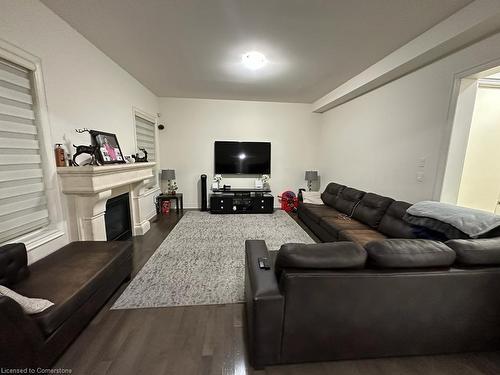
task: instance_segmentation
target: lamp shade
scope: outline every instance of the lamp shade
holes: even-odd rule
[[[175,170],[171,169],[161,170],[161,180],[166,181],[170,180],[174,180],[175,178]]]
[[[318,171],[306,171],[305,174],[305,180],[308,181],[314,181],[318,180]]]

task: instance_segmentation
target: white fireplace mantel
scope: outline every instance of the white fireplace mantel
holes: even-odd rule
[[[143,195],[146,184],[153,177],[155,162],[142,163],[118,164],[104,166],[58,167],[58,173],[61,183],[61,190],[71,201],[71,206],[74,210],[70,215],[70,224],[76,226],[78,230],[78,240],[106,241],[106,232],[104,216],[106,208],[106,201],[118,191],[122,193],[129,192],[133,235],[141,235],[149,231],[150,225],[149,220],[141,218],[139,198]]]

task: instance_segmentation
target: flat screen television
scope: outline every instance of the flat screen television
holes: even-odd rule
[[[214,144],[214,161],[216,174],[271,174],[271,142],[246,142],[224,141],[216,141]]]

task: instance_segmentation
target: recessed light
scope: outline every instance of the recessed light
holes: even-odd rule
[[[244,159],[246,158],[246,154],[244,153],[242,153],[238,155],[239,159],[243,160]]]
[[[265,56],[261,53],[257,51],[251,51],[242,55],[242,62],[245,67],[251,70],[256,70],[261,68],[267,64],[267,60]]]

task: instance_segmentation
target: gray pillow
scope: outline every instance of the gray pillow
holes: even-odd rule
[[[34,298],[29,298],[21,295],[4,286],[0,286],[0,295],[2,295],[10,298],[16,302],[22,307],[23,311],[27,314],[34,314],[39,313],[54,305],[52,302],[44,299]]]

